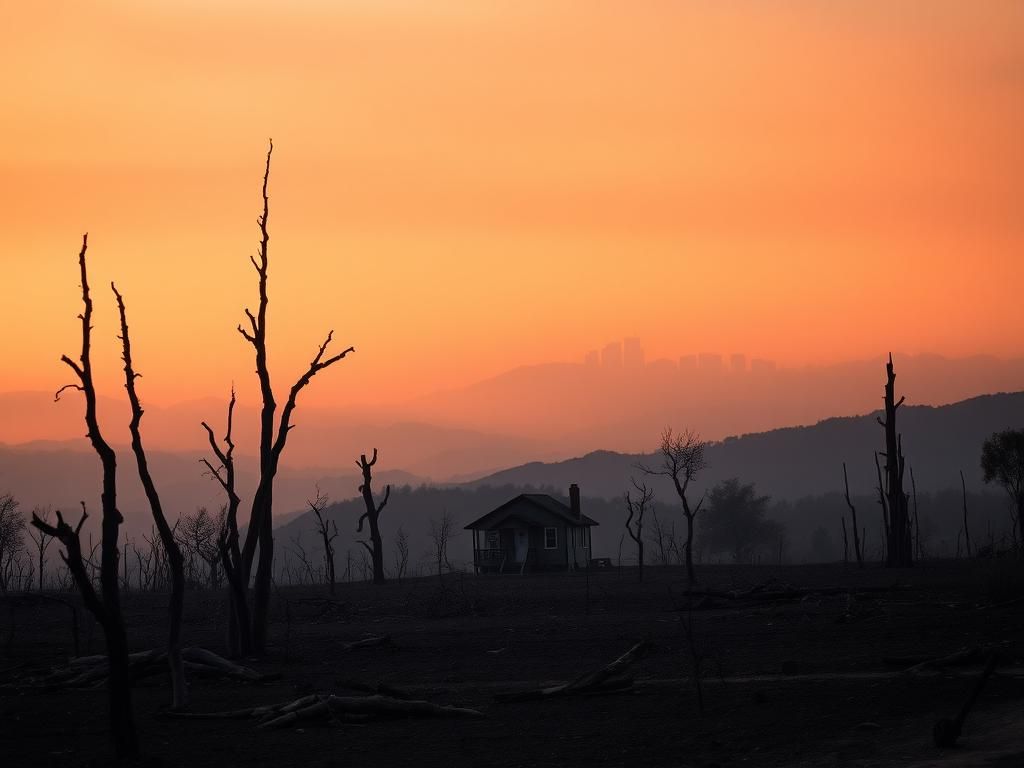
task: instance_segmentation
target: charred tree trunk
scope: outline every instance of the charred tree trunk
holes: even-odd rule
[[[916,482],[914,476],[912,465],[909,467],[912,489],[913,511],[914,545],[915,558],[919,561],[923,558],[923,553],[921,545],[919,509],[916,488]]]
[[[971,548],[968,524],[968,513],[966,487],[963,471],[960,469],[960,475],[962,487],[962,499],[963,521],[963,527],[965,539],[965,548],[968,557],[971,557]]]
[[[171,576],[171,592],[169,604],[169,627],[167,656],[172,686],[172,709],[184,708],[188,702],[188,697],[181,648],[181,637],[184,597],[184,561],[181,550],[163,512],[161,501],[148,467],[148,463],[141,436],[140,425],[144,413],[135,386],[135,379],[139,377],[133,367],[129,334],[124,301],[112,282],[111,286],[118,304],[121,328],[122,353],[127,391],[131,407],[132,417],[129,427],[132,438],[131,443],[141,481],[166,554]]]
[[[91,356],[92,303],[89,291],[86,263],[87,235],[83,235],[79,261],[84,312],[79,316],[82,326],[82,348],[80,364],[65,355],[60,359],[74,371],[79,383],[66,385],[56,392],[57,399],[65,389],[75,389],[83,393],[86,403],[85,418],[89,439],[102,464],[102,494],[100,594],[96,593],[82,557],[79,533],[87,515],[83,503],[83,517],[73,530],[57,512],[57,526],[51,526],[34,515],[32,522],[36,528],[60,540],[67,551],[63,556],[87,606],[100,624],[105,635],[109,668],[108,699],[111,733],[116,755],[120,758],[135,758],[140,751],[132,711],[131,682],[126,632],[120,602],[118,561],[120,554],[118,539],[122,518],[116,503],[116,454],[100,433],[97,415],[97,399],[92,377]]]
[[[649,475],[660,475],[670,478],[680,499],[687,526],[687,536],[684,547],[688,581],[691,585],[696,582],[692,555],[694,520],[703,503],[703,497],[695,508],[691,508],[687,496],[690,484],[707,465],[704,457],[706,444],[696,433],[686,430],[674,436],[671,428],[667,428],[663,433],[659,451],[662,463],[658,468],[649,467],[643,464],[637,464],[638,469]]]
[[[273,489],[280,458],[292,427],[290,420],[299,393],[319,371],[342,359],[355,348],[350,347],[329,358],[323,358],[333,338],[333,330],[329,333],[307,370],[292,387],[287,401],[282,411],[275,438],[275,422],[276,406],[267,361],[266,333],[267,327],[269,244],[268,222],[269,216],[268,184],[273,146],[272,141],[268,150],[262,188],[263,212],[258,219],[261,235],[258,257],[249,257],[258,274],[259,290],[259,306],[255,315],[246,308],[245,313],[249,322],[249,330],[239,324],[237,331],[254,347],[257,377],[259,381],[262,401],[260,424],[260,479],[253,500],[246,537],[242,550],[240,577],[243,584],[249,583],[257,550],[259,555],[255,574],[251,626],[253,650],[261,654],[266,647],[274,548],[272,525]]]
[[[385,583],[382,542],[379,530],[379,516],[388,502],[391,489],[390,485],[386,486],[383,498],[379,504],[375,501],[371,488],[372,476],[372,468],[378,459],[378,450],[373,448],[372,458],[368,461],[364,453],[356,463],[362,471],[363,481],[359,488],[363,498],[366,510],[359,518],[356,532],[362,532],[364,519],[368,524],[370,536],[370,544],[364,541],[360,541],[370,554],[373,571],[373,581],[376,585]]]
[[[863,551],[858,526],[855,507],[850,499],[846,464],[843,461],[844,483],[844,497],[851,514],[851,520],[854,543],[854,551],[856,560],[859,568],[863,568]]]
[[[224,490],[228,500],[224,526],[218,536],[218,549],[229,588],[229,615],[227,643],[230,655],[236,658],[252,653],[250,616],[248,598],[248,586],[242,575],[243,571],[242,555],[240,550],[237,517],[240,501],[235,489],[235,468],[233,460],[234,443],[232,439],[233,423],[233,412],[236,402],[235,390],[233,386],[228,407],[226,432],[223,441],[226,447],[222,449],[218,444],[212,429],[205,421],[201,424],[207,433],[209,443],[220,464],[217,468],[207,459],[201,460]]]
[[[684,548],[685,554],[685,562],[687,573],[687,580],[692,586],[696,581],[692,553],[693,548],[694,528],[694,521],[702,506],[704,498],[700,499],[696,507],[692,508],[690,506],[684,490],[677,485],[677,490],[679,490],[682,502],[684,515],[687,527],[687,536]]]
[[[886,567],[910,567],[913,563],[913,550],[907,496],[904,490],[904,479],[905,461],[902,450],[901,438],[896,427],[896,415],[905,398],[895,399],[895,375],[891,354],[886,367],[887,379],[884,389],[885,419],[878,418],[878,423],[885,429],[886,447],[885,456],[886,496],[888,519]]]
[[[645,484],[637,483],[635,479],[631,478],[631,482],[640,496],[634,500],[628,490],[625,496],[628,514],[625,526],[627,531],[637,546],[638,568],[638,581],[643,582],[644,557],[643,526],[644,514],[654,495],[652,490],[648,488]]]
[[[323,514],[329,500],[327,496],[320,491],[317,485],[315,501],[306,500],[318,522],[318,532],[321,537],[324,550],[325,570],[324,577],[328,584],[331,596],[335,594],[336,576],[333,541],[338,536],[337,527],[333,520],[326,519]]]

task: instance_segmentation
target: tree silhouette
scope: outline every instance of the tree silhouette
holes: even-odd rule
[[[625,524],[626,530],[637,545],[638,580],[642,582],[643,578],[644,554],[643,529],[644,514],[654,497],[654,492],[643,483],[638,483],[634,478],[630,478],[632,484],[638,495],[635,499],[631,496],[631,492],[627,490],[625,497],[628,514]]]
[[[782,531],[781,524],[764,517],[771,497],[757,495],[754,484],[742,484],[736,477],[720,482],[709,491],[707,497],[707,507],[701,521],[702,545],[714,552],[728,552],[736,563],[751,563],[759,549],[774,547]]]
[[[333,331],[329,332],[306,371],[292,386],[275,430],[276,403],[267,362],[267,326],[269,250],[269,206],[268,187],[273,144],[271,140],[268,149],[262,187],[263,211],[257,220],[261,235],[258,257],[249,256],[258,276],[259,304],[255,315],[246,307],[245,313],[249,323],[248,330],[240,324],[236,329],[253,347],[262,400],[259,448],[259,482],[253,498],[249,522],[241,555],[241,582],[248,586],[257,550],[259,555],[255,576],[251,623],[251,639],[254,651],[264,653],[266,646],[273,567],[273,488],[281,456],[292,428],[290,421],[299,394],[318,372],[345,358],[355,348],[349,347],[332,356],[325,356],[333,338]]]
[[[670,478],[680,499],[687,525],[687,532],[684,546],[688,581],[694,584],[695,578],[692,554],[693,544],[694,520],[703,503],[703,496],[695,507],[691,507],[687,495],[690,485],[707,465],[705,458],[706,443],[694,432],[685,429],[681,434],[675,435],[670,427],[663,432],[659,451],[662,463],[659,467],[651,467],[641,464],[637,465],[639,470],[648,475],[658,475]]]
[[[11,493],[0,494],[0,592],[6,592],[8,585],[10,565],[23,544],[24,520],[18,511],[19,503]]]
[[[120,554],[118,541],[119,529],[123,519],[117,507],[116,492],[116,454],[102,436],[97,417],[97,397],[93,382],[91,358],[92,302],[87,278],[86,255],[88,247],[88,235],[84,234],[79,255],[79,263],[84,311],[79,316],[82,328],[82,350],[78,364],[65,354],[61,359],[75,374],[78,382],[63,386],[56,392],[55,399],[68,389],[81,390],[85,399],[85,418],[90,442],[102,464],[102,493],[100,592],[96,590],[86,568],[79,538],[81,528],[88,516],[83,502],[83,514],[74,529],[63,518],[60,511],[56,511],[57,522],[54,526],[33,514],[32,525],[60,541],[66,550],[62,556],[88,608],[104,630],[108,660],[108,701],[112,740],[117,758],[135,758],[140,750],[132,712],[131,681],[126,633],[120,601],[118,563]]]
[[[36,529],[35,532],[29,529],[28,533],[36,548],[38,567],[38,591],[42,592],[44,587],[44,576],[46,556],[46,551],[54,538],[41,529]],[[45,524],[50,522],[51,508],[35,507],[32,512],[33,516],[38,516]],[[3,525],[3,514],[2,510],[4,497],[0,497],[0,539],[4,538],[2,531]]]
[[[372,467],[376,464],[378,457],[378,450],[373,448],[372,458],[368,461],[364,453],[356,463],[362,471],[363,481],[359,488],[363,498],[366,510],[359,518],[356,532],[362,532],[364,519],[368,522],[370,535],[370,544],[362,540],[358,543],[363,545],[370,554],[373,568],[373,580],[375,584],[381,584],[385,582],[382,542],[378,523],[379,517],[389,500],[391,489],[390,485],[385,486],[384,498],[378,503],[374,499],[371,486],[372,478]]]
[[[235,469],[233,457],[234,445],[232,438],[233,422],[233,412],[237,400],[233,385],[227,412],[226,430],[223,449],[218,443],[212,428],[205,421],[200,424],[206,431],[209,443],[220,464],[216,467],[207,459],[200,459],[211,475],[222,487],[228,500],[224,524],[218,536],[217,544],[229,587],[229,614],[227,644],[230,655],[237,657],[249,654],[252,650],[250,613],[247,596],[248,586],[247,580],[243,580],[243,564],[239,541],[237,517],[240,501],[235,489]]]
[[[132,439],[131,446],[136,459],[137,469],[166,555],[171,577],[171,594],[169,604],[168,661],[172,686],[172,707],[178,709],[187,705],[187,692],[181,648],[181,633],[184,599],[184,560],[173,531],[164,514],[160,498],[149,470],[141,435],[140,424],[144,413],[136,390],[135,381],[140,375],[133,368],[130,339],[125,306],[122,296],[111,282],[111,288],[116,298],[120,319],[122,350],[126,387],[131,407],[132,417],[129,426]]]
[[[433,557],[436,563],[438,577],[443,578],[443,568],[447,567],[450,572],[453,568],[448,560],[447,550],[454,526],[454,519],[446,508],[439,519],[431,518],[429,532],[430,538],[433,544]]]
[[[394,548],[395,578],[400,583],[407,570],[410,551],[408,537],[400,525],[396,532],[393,540]]]
[[[984,474],[985,483],[997,483],[1004,488],[1013,503],[1015,514],[1014,527],[1016,535],[1024,531],[1024,430],[1008,429],[994,434],[984,441],[982,449],[981,464]]]
[[[902,450],[902,437],[896,429],[897,411],[906,398],[895,399],[895,375],[891,353],[886,367],[887,379],[884,389],[885,419],[876,419],[885,431],[886,445],[885,456],[885,504],[883,508],[888,517],[886,566],[891,567],[906,567],[913,565],[913,542],[907,495],[904,490],[905,459]]]
[[[966,486],[964,475],[962,470],[959,471],[961,481],[962,491],[962,523],[965,539],[965,548],[967,556],[971,558],[971,550],[970,537],[968,523],[968,512]]]
[[[315,499],[306,501],[317,520],[319,533],[321,537],[324,550],[325,568],[324,578],[329,585],[330,592],[333,596],[335,592],[336,579],[333,540],[339,535],[334,521],[324,517],[323,512],[327,506],[329,500],[327,495],[321,492],[317,485]]]
[[[859,568],[863,568],[863,551],[856,514],[856,509],[850,498],[847,470],[845,461],[843,463],[844,485],[844,497],[851,514],[851,520],[853,531],[855,557]]]

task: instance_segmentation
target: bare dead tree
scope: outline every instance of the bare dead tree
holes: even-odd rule
[[[395,570],[396,580],[400,583],[407,570],[410,550],[407,536],[400,525],[394,536],[394,546]]]
[[[684,546],[688,581],[692,584],[696,581],[693,565],[693,544],[694,520],[703,503],[703,496],[695,507],[691,508],[687,495],[690,485],[707,465],[705,458],[706,443],[700,439],[699,434],[685,429],[681,434],[675,435],[670,427],[663,432],[659,449],[662,464],[658,467],[651,467],[639,464],[638,469],[648,475],[660,475],[671,479],[682,504],[684,517],[688,526]]]
[[[298,571],[299,577],[296,581],[303,584],[303,576],[311,584],[315,583],[316,579],[311,559],[304,546],[299,535],[291,537],[292,548],[292,552],[297,558],[301,564],[302,568]]]
[[[29,535],[35,546],[37,556],[38,572],[38,591],[42,592],[44,588],[44,575],[46,556],[46,551],[54,538],[41,529],[32,526],[28,531]],[[45,523],[49,523],[51,511],[49,507],[44,508],[37,507],[32,510],[32,515],[39,518]]]
[[[236,658],[251,653],[252,649],[250,612],[247,593],[248,581],[242,577],[244,572],[237,518],[240,501],[235,489],[235,467],[233,458],[234,444],[232,439],[233,423],[233,413],[236,402],[235,390],[233,385],[227,412],[226,432],[223,439],[224,449],[219,445],[212,428],[205,421],[200,424],[206,432],[211,449],[219,462],[217,468],[206,458],[201,460],[210,474],[221,486],[227,497],[227,506],[224,523],[218,537],[218,548],[229,588],[229,614],[227,643],[229,655]]]
[[[35,516],[31,522],[34,526],[61,541],[66,550],[62,555],[70,570],[86,604],[104,630],[108,660],[108,699],[112,739],[117,758],[130,759],[139,755],[139,745],[132,712],[132,692],[126,632],[120,602],[118,563],[120,552],[118,541],[119,527],[123,520],[116,503],[116,454],[102,436],[97,417],[97,398],[93,382],[91,358],[92,303],[87,279],[86,256],[88,244],[86,233],[83,237],[79,260],[84,311],[79,316],[82,328],[82,350],[78,364],[65,354],[61,359],[76,375],[77,382],[63,386],[56,393],[55,400],[68,388],[82,392],[85,399],[85,420],[91,445],[102,463],[102,531],[100,593],[96,592],[85,568],[78,534],[87,516],[85,512],[75,529],[70,527],[57,511],[57,526],[52,526]]]
[[[643,581],[644,551],[643,530],[644,514],[654,498],[654,491],[642,483],[638,483],[632,476],[630,480],[638,495],[635,499],[631,496],[631,492],[627,490],[625,497],[628,515],[625,525],[627,532],[637,545],[638,581]]]
[[[844,497],[851,514],[851,521],[853,533],[855,557],[859,568],[863,568],[863,552],[856,515],[856,509],[850,498],[846,463],[843,461],[844,487]]]
[[[157,591],[164,588],[169,580],[169,570],[166,559],[166,553],[160,542],[159,535],[154,526],[149,535],[143,534],[143,539],[147,545],[147,560],[151,565],[147,579],[146,587],[148,591]]]
[[[907,567],[913,565],[913,549],[907,495],[904,490],[905,459],[902,450],[902,439],[896,428],[897,409],[904,403],[905,397],[895,398],[895,375],[891,353],[886,367],[887,379],[884,389],[885,419],[877,418],[878,423],[884,428],[886,437],[885,466],[888,514],[889,518],[886,565],[890,567]]]
[[[20,505],[16,498],[10,493],[0,494],[0,592],[7,592],[16,557],[22,548],[25,523],[18,509]]]
[[[914,536],[915,544],[914,548],[916,560],[921,560],[923,556],[923,552],[921,544],[920,525],[920,519],[916,486],[912,465],[909,466],[912,490],[913,516]]]
[[[882,532],[883,560],[888,547],[889,525],[889,520],[888,497],[886,486],[882,478],[881,466],[879,462],[879,453],[875,451],[874,456],[878,483],[877,492],[879,497],[878,502],[882,509],[883,521]]]
[[[169,604],[169,623],[167,656],[172,686],[172,709],[185,708],[188,699],[181,648],[181,635],[184,599],[184,562],[181,550],[164,514],[160,498],[148,466],[148,462],[142,440],[140,426],[144,412],[137,393],[135,381],[140,375],[133,368],[129,331],[123,298],[112,281],[111,289],[116,298],[120,319],[122,350],[122,359],[124,363],[125,385],[131,407],[132,416],[129,426],[132,450],[135,456],[139,477],[144,490],[166,555],[171,577],[171,592]]]
[[[205,582],[212,590],[219,586],[219,568],[220,554],[218,544],[218,537],[226,522],[226,508],[222,508],[221,512],[216,518],[204,507],[199,507],[193,514],[183,514],[179,520],[178,535],[182,547],[189,555],[191,581],[195,583]],[[205,571],[195,564],[197,560],[205,566]]]
[[[249,523],[242,551],[241,583],[248,585],[257,548],[259,555],[254,584],[251,636],[254,651],[261,653],[265,651],[273,570],[273,527],[272,523],[273,489],[281,455],[292,427],[290,421],[299,394],[318,372],[345,358],[354,348],[350,347],[332,356],[325,356],[334,337],[330,331],[306,371],[292,387],[282,411],[275,435],[275,419],[276,407],[267,360],[267,327],[269,244],[268,222],[269,214],[268,185],[273,144],[271,140],[268,150],[262,188],[263,210],[257,220],[261,234],[258,257],[251,256],[250,260],[257,272],[259,285],[259,303],[256,315],[246,308],[245,313],[249,322],[248,330],[240,324],[236,330],[253,346],[262,399],[259,452],[259,482],[253,499]]]
[[[386,486],[383,498],[379,503],[375,501],[371,487],[372,477],[372,467],[376,464],[378,456],[378,450],[373,448],[372,458],[368,461],[364,453],[356,463],[361,469],[363,481],[359,488],[363,498],[366,510],[358,519],[357,532],[362,533],[364,519],[369,524],[370,544],[363,540],[358,541],[371,556],[373,568],[373,580],[375,584],[381,584],[385,582],[382,541],[379,530],[379,517],[389,500],[391,489],[390,485]]]
[[[440,519],[430,519],[430,537],[433,544],[433,557],[436,563],[439,578],[443,577],[443,567],[447,567],[449,571],[453,569],[448,560],[447,548],[454,524],[454,520],[448,511],[444,510]]]
[[[333,540],[338,536],[336,524],[333,520],[325,518],[323,514],[329,502],[328,496],[322,493],[318,485],[316,487],[316,498],[311,501],[307,499],[307,503],[316,517],[318,526],[318,532],[321,537],[324,551],[325,569],[324,577],[329,585],[330,594],[334,596],[336,581]]]
[[[664,566],[671,564],[671,557],[675,541],[675,535],[674,524],[670,525],[659,518],[656,507],[651,508],[652,521],[650,539],[656,548],[654,555],[656,564]],[[619,549],[620,551],[619,562],[621,566],[621,541]]]
[[[962,487],[962,501],[963,523],[963,528],[965,540],[965,547],[967,556],[971,558],[971,548],[968,524],[968,513],[966,487],[963,471],[960,469],[960,476]]]

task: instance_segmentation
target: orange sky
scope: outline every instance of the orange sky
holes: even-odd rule
[[[1024,2],[1001,2],[681,2],[364,0],[68,2],[0,6],[0,106],[0,305],[5,309],[0,389],[53,389],[67,380],[58,357],[78,348],[76,257],[82,231],[90,231],[99,386],[114,395],[120,385],[111,278],[127,300],[143,397],[164,403],[226,392],[232,378],[254,397],[251,351],[233,329],[256,296],[249,256],[257,241],[258,185],[267,136],[275,137],[271,222],[271,366],[279,390],[288,387],[328,328],[358,352],[306,390],[305,403],[400,400],[537,361],[573,360],[623,334],[643,337],[649,358],[701,351],[744,352],[793,364],[873,356],[891,348],[913,353],[1022,355],[1024,250]]]

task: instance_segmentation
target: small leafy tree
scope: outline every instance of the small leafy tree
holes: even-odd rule
[[[1024,430],[1008,429],[994,434],[984,441],[982,448],[981,465],[986,483],[998,483],[1008,494],[1014,506],[1015,517],[1014,522],[1015,533],[1019,534],[1024,531]]]
[[[701,534],[704,545],[712,552],[728,552],[736,563],[751,563],[758,552],[775,548],[781,534],[781,525],[775,521],[767,519],[765,515],[771,497],[757,495],[754,484],[742,484],[736,477],[721,482],[711,489],[707,497],[707,507],[701,523]]]

